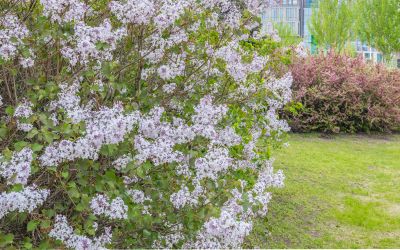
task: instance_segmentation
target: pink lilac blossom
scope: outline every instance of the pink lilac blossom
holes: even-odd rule
[[[50,231],[49,236],[53,238],[62,242],[67,247],[72,249],[81,250],[86,250],[88,249],[92,250],[99,249],[103,249],[105,245],[111,243],[112,236],[111,232],[111,228],[107,227],[102,235],[96,238],[92,239],[88,238],[88,237],[75,234],[73,228],[69,225],[66,217],[62,215],[56,215],[55,223],[52,230]]]

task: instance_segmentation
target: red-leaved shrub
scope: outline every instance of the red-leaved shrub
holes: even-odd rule
[[[288,114],[293,131],[349,132],[390,131],[399,129],[400,125],[400,71],[396,69],[389,69],[382,65],[375,65],[365,62],[360,58],[354,58],[344,55],[339,55],[332,52],[325,55],[321,54],[295,60],[292,66],[293,81],[293,97],[294,101],[302,103],[303,107],[298,114]]]

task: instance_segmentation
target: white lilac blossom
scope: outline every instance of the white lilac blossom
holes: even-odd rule
[[[130,196],[131,197],[133,202],[137,204],[142,204],[146,201],[151,201],[151,198],[147,197],[144,192],[140,190],[132,189],[133,190],[128,190],[127,192]]]
[[[282,187],[284,177],[282,171],[275,173],[273,172],[273,168],[271,167],[272,161],[267,161],[253,189],[247,192],[248,202],[253,205],[261,205],[262,209],[257,211],[255,215],[250,207],[246,211],[241,204],[239,205],[238,201],[243,201],[243,194],[236,189],[232,190],[233,198],[227,201],[221,209],[221,215],[217,218],[212,218],[205,223],[194,239],[190,240],[183,245],[184,248],[211,249],[233,248],[235,249],[240,248],[245,238],[249,234],[252,229],[252,225],[251,218],[257,216],[265,216],[267,211],[267,205],[271,198],[271,194],[266,191],[269,186]],[[245,182],[242,182],[242,189],[245,185]]]
[[[161,122],[160,119],[165,109],[159,108],[154,108],[150,113],[139,121],[139,135],[135,136],[134,143],[136,149],[139,153],[134,158],[140,163],[150,159],[156,166],[164,163],[179,162],[183,161],[184,157],[182,153],[173,149],[174,145],[190,141],[194,139],[195,135],[189,126],[182,124],[170,124],[166,122]]]
[[[200,180],[207,177],[213,179],[217,179],[219,174],[227,170],[233,163],[233,159],[229,156],[229,152],[226,148],[214,147],[209,149],[209,150],[205,156],[201,158],[197,158],[195,162],[196,178]]]
[[[267,98],[270,104],[275,104],[278,100],[280,105],[276,107],[278,108],[285,104],[289,102],[291,98],[291,88],[293,80],[291,73],[286,73],[283,77],[276,79],[274,78],[267,82],[267,88],[274,94],[274,98]]]
[[[159,67],[157,71],[159,75],[162,79],[167,80],[171,78],[172,78],[171,73],[171,72],[170,68],[166,65],[163,65]]]
[[[32,158],[32,150],[29,148],[25,148],[20,151],[13,154],[12,159],[8,162],[0,162],[0,175],[7,180],[7,184],[19,184],[26,185],[30,175]]]
[[[76,79],[71,85],[65,84],[67,83],[60,84],[60,91],[57,96],[58,96],[58,100],[54,101],[50,103],[50,110],[61,109],[65,111],[74,124],[76,124],[88,118],[90,107],[89,105],[82,106],[80,105],[81,99],[77,94],[79,90],[80,84],[81,79]]]
[[[188,188],[189,187],[183,186],[182,186],[180,190],[178,192],[174,193],[170,196],[170,200],[174,207],[178,209],[182,208],[186,205],[189,204],[187,205],[195,206],[199,204],[199,199],[204,191],[203,187],[202,187],[198,181],[194,181],[195,183],[195,187],[193,191],[191,193]]]
[[[14,114],[14,117],[19,118],[29,118],[33,113],[32,109],[33,105],[32,103],[28,101],[25,101],[21,103],[16,107]]]
[[[128,185],[133,184],[139,182],[140,179],[136,176],[123,176],[123,181],[125,185]]]
[[[239,249],[243,242],[245,237],[249,234],[252,228],[252,222],[245,222],[237,219],[230,213],[226,211],[222,211],[219,218],[213,218],[208,221],[204,225],[201,231],[197,235],[195,240],[191,242],[187,242],[184,246],[184,248],[189,249],[233,249]]]
[[[33,66],[34,66],[34,62],[35,62],[33,58],[31,57],[27,57],[29,58],[20,58],[20,65],[24,68],[29,68]]]
[[[48,17],[54,22],[63,23],[73,21],[81,21],[90,10],[89,6],[79,0],[40,0],[43,7],[43,14]]]
[[[162,87],[164,92],[168,94],[169,94],[173,93],[176,88],[176,83],[172,83],[168,84],[163,85],[163,87]]]
[[[92,199],[90,203],[90,207],[95,215],[103,215],[110,218],[111,219],[127,219],[127,217],[128,207],[120,197],[118,197],[110,201],[108,197],[104,195],[98,194]]]
[[[18,48],[24,45],[23,39],[29,35],[29,31],[26,26],[21,23],[16,16],[8,14],[1,18],[0,19],[0,58],[5,60],[9,60],[13,58],[17,53]]]
[[[216,125],[225,115],[228,109],[225,105],[221,105],[217,106],[213,105],[213,100],[212,96],[206,96],[201,99],[199,104],[195,108],[196,115],[192,116],[192,120],[194,124],[203,125]]]
[[[172,0],[163,0],[165,1],[160,1],[162,2],[162,6],[157,6],[160,11],[154,18],[154,22],[159,30],[162,30],[174,24],[175,22],[183,13],[186,7],[190,6],[193,1],[193,0],[174,1]]]
[[[55,166],[62,162],[74,160],[78,158],[87,159],[97,159],[102,145],[109,144],[116,144],[124,140],[124,136],[131,131],[139,118],[139,115],[135,112],[124,116],[122,107],[120,104],[116,104],[113,108],[103,108],[99,111],[90,112],[91,116],[86,119],[86,135],[74,142],[66,140],[64,140],[46,147],[44,153],[39,158],[43,166]]]
[[[62,55],[69,60],[70,65],[74,66],[79,63],[85,65],[92,61],[96,61],[99,65],[103,61],[107,61],[112,59],[112,51],[115,50],[117,41],[121,39],[126,33],[125,28],[113,29],[110,20],[105,19],[101,25],[96,27],[87,26],[84,22],[77,22],[74,27],[74,35],[63,42],[64,45],[61,51]],[[107,45],[100,48],[96,45],[100,43]]]
[[[39,206],[42,205],[49,195],[50,191],[45,189],[37,189],[37,187],[33,185],[25,188],[21,191],[17,192],[13,192],[5,193],[7,192],[0,193],[0,218],[4,217],[8,213],[16,211],[21,212],[26,212],[30,213]]]
[[[14,117],[18,119],[17,122],[17,129],[25,132],[29,132],[33,127],[33,125],[31,124],[20,122],[18,118],[29,118],[33,113],[32,109],[33,105],[32,103],[28,101],[24,101],[16,107],[14,114]]]
[[[75,234],[73,228],[69,225],[66,217],[62,215],[57,215],[55,220],[55,224],[49,234],[49,236],[57,240],[59,240],[69,248],[79,250],[84,250],[88,249],[92,250],[97,249],[102,249],[107,244],[111,243],[112,236],[111,232],[111,228],[107,227],[102,235],[93,239],[91,239],[85,236]]]
[[[188,165],[186,164],[181,164],[176,167],[176,171],[177,175],[181,175],[189,177],[191,177],[192,174],[190,170]]]
[[[185,238],[184,234],[182,232],[183,228],[183,224],[171,225],[170,223],[166,223],[166,227],[171,231],[171,233],[164,235],[163,235],[153,243],[152,248],[157,249],[174,249],[179,242],[184,240]]]
[[[111,12],[116,16],[118,20],[125,24],[131,23],[132,24],[148,24],[153,16],[155,15],[156,11],[155,5],[153,0],[128,0],[126,1],[112,1],[109,5]]]
[[[17,129],[22,131],[27,132],[31,131],[33,129],[33,125],[31,124],[17,122]]]
[[[246,80],[249,74],[253,73],[258,72],[264,68],[268,60],[264,57],[258,56],[256,53],[251,63],[242,63],[242,56],[243,52],[241,51],[239,54],[240,49],[237,43],[231,43],[227,46],[223,47],[219,49],[215,52],[216,57],[220,58],[226,61],[227,65],[226,64],[226,69],[229,73],[234,79],[234,80],[238,82],[242,82]]]
[[[124,155],[113,161],[112,165],[118,170],[120,171],[125,168],[126,168],[127,164],[134,160],[133,159],[130,155]]]

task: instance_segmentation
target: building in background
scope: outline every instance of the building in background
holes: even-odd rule
[[[383,62],[383,56],[380,52],[364,43],[360,42],[362,41],[357,40],[356,42],[352,42],[352,44],[354,47],[357,53],[357,55],[361,56],[364,60],[369,61],[371,61],[375,63],[379,63]]]
[[[313,40],[311,35],[308,30],[307,23],[311,16],[312,10],[312,5],[314,0],[278,0],[276,5],[270,6],[268,7],[262,12],[261,16],[264,29],[268,31],[272,28],[271,23],[275,23],[288,25],[291,29],[294,34],[296,34],[304,39],[304,45],[311,51],[315,50],[315,43]]]
[[[313,9],[318,0],[278,0],[276,5],[267,7],[261,14],[263,28],[267,31],[272,31],[272,24],[275,23],[286,24],[291,28],[293,33],[303,38],[303,46],[313,54],[317,52],[317,43],[308,29],[308,23],[311,18]],[[375,63],[379,63],[383,61],[382,53],[360,41],[356,41],[350,43],[358,55],[368,61],[371,61]],[[394,60],[391,64],[396,67],[400,68],[400,53],[394,54]]]
[[[276,5],[271,6],[265,9],[261,16],[264,27],[268,30],[273,28],[267,24],[274,23],[285,24],[289,26],[292,30],[294,34],[300,34],[301,27],[300,24],[300,5],[302,0],[278,0]]]
[[[301,32],[299,34],[303,39],[303,43],[306,48],[312,53],[315,53],[317,49],[317,45],[315,40],[313,36],[311,34],[308,28],[308,23],[311,18],[313,7],[314,3],[315,4],[316,0],[301,0],[300,11],[299,15],[300,17]]]

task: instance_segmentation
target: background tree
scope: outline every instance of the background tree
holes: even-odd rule
[[[285,23],[275,23],[274,26],[278,34],[281,39],[281,44],[282,42],[283,46],[293,46],[297,45],[301,42],[301,38],[297,35],[289,25]]]
[[[371,46],[381,51],[386,62],[390,61],[393,52],[397,52],[400,51],[400,0],[359,0],[356,2],[357,16],[357,25],[356,26],[357,34],[362,41],[366,42]]]
[[[339,52],[343,51],[347,42],[349,41],[352,35],[351,29],[352,30],[354,21],[353,19],[352,2],[345,0],[342,1],[338,0],[319,0],[316,4],[308,26],[311,33],[318,43],[318,47],[326,49],[327,48],[331,48]]]

